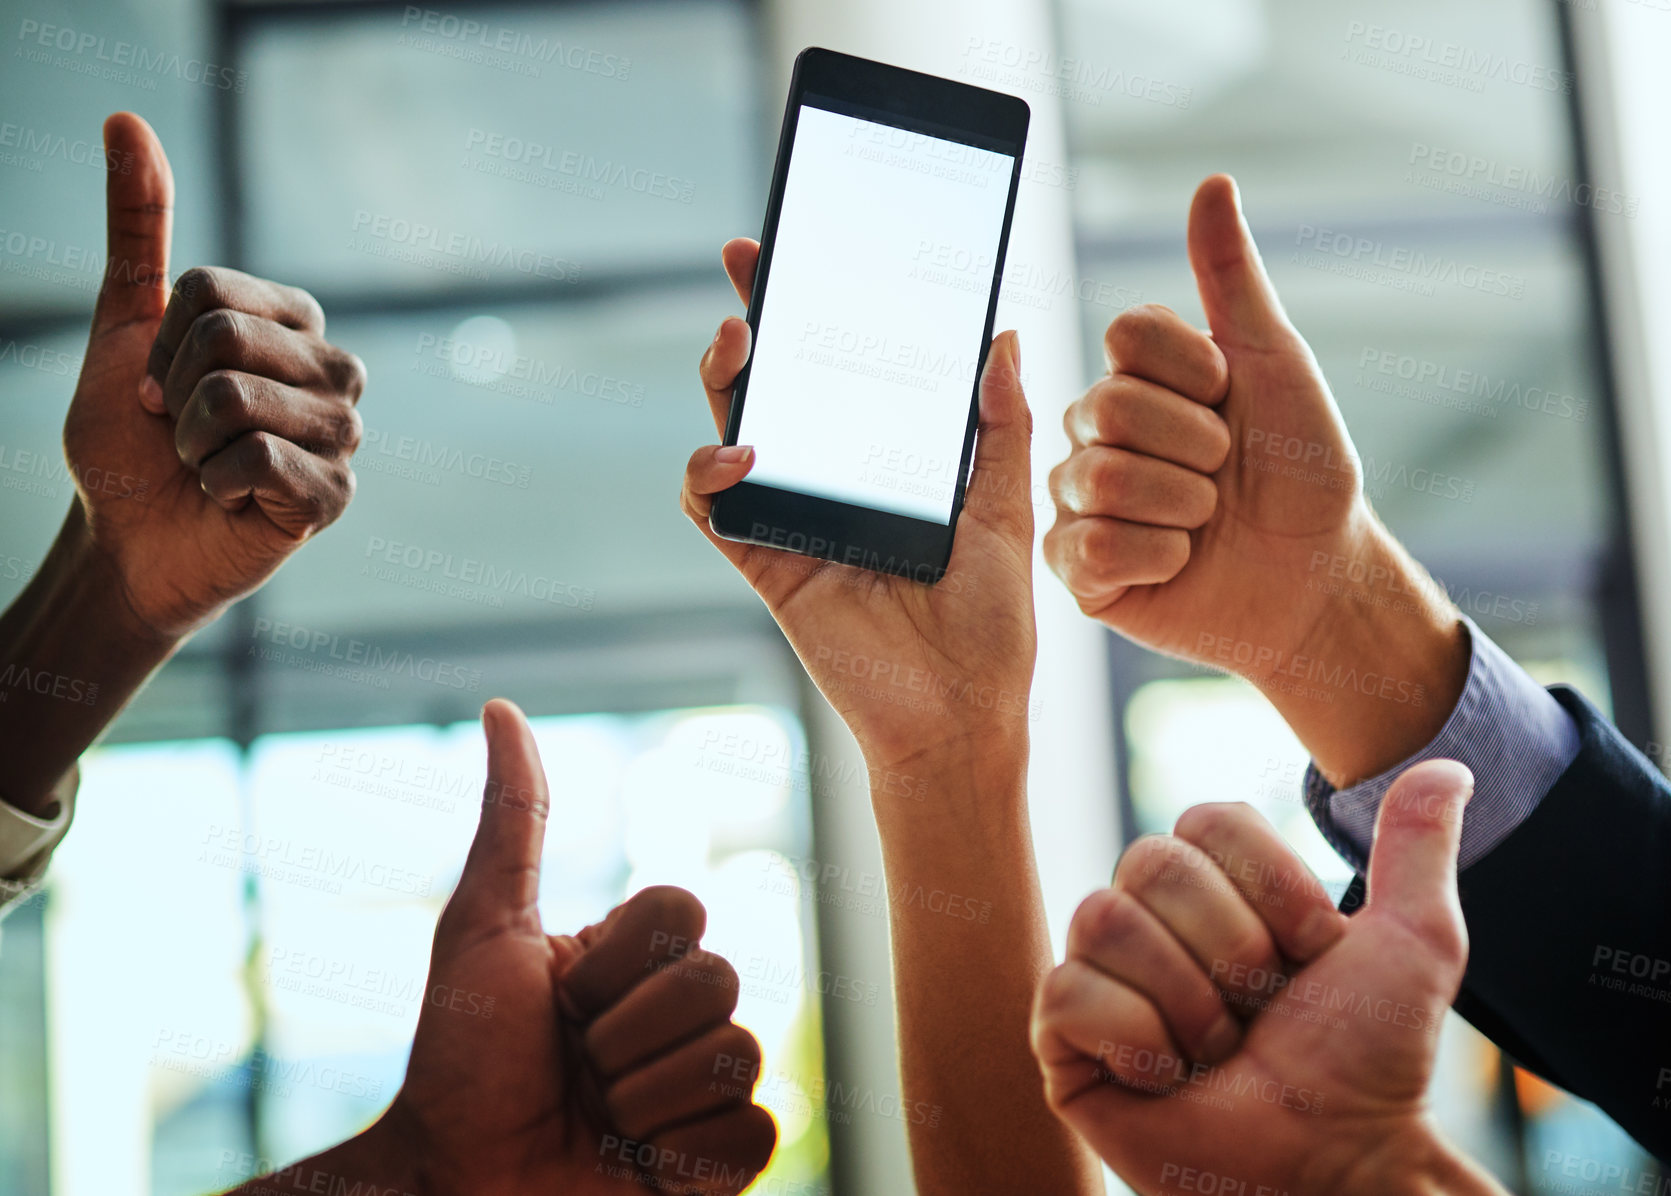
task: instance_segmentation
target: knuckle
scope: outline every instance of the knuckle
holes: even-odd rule
[[[1136,358],[1153,343],[1160,330],[1163,309],[1151,304],[1144,304],[1122,311],[1108,326],[1106,341],[1110,354],[1116,362],[1128,362]]]
[[[1177,577],[1190,562],[1192,551],[1192,541],[1189,533],[1179,529],[1163,529],[1163,533],[1159,538],[1159,568],[1161,575],[1158,580],[1163,583]]]
[[[1115,451],[1104,450],[1087,455],[1085,489],[1098,498],[1110,502],[1123,497],[1129,486],[1128,469],[1128,458]]]
[[[221,279],[221,272],[215,268],[196,266],[185,270],[177,279],[173,289],[173,297],[181,302],[207,308],[223,306],[227,298],[227,290]]]
[[[1148,834],[1135,839],[1122,855],[1116,866],[1114,887],[1134,893],[1140,892],[1155,882],[1167,868],[1179,863],[1181,842],[1172,836],[1156,834]]]
[[[689,891],[675,886],[658,885],[646,888],[634,896],[631,902],[644,910],[654,925],[671,929],[700,921],[705,913],[702,903]]]
[[[1052,969],[1040,984],[1036,1000],[1036,1022],[1049,1022],[1059,1017],[1074,1005],[1082,988],[1082,979],[1079,967],[1071,961]]]
[[[295,301],[303,327],[316,330],[323,330],[326,320],[322,306],[310,292],[303,288],[291,287],[291,291]]]
[[[245,455],[248,466],[253,470],[261,474],[269,474],[277,470],[280,459],[280,451],[278,438],[267,431],[256,431],[249,434],[246,441]]]
[[[327,372],[334,389],[352,400],[358,400],[362,395],[368,379],[366,367],[362,359],[355,354],[330,346],[327,361]]]
[[[1191,807],[1178,817],[1173,834],[1178,838],[1197,845],[1217,839],[1242,827],[1257,824],[1260,817],[1249,803],[1239,801],[1204,803]]]
[[[709,952],[706,956],[700,975],[700,981],[706,989],[724,996],[723,1003],[728,1012],[735,1008],[740,994],[740,978],[735,968],[726,957]]]
[[[1132,402],[1117,389],[1111,387],[1098,397],[1094,410],[1098,442],[1109,445],[1127,447],[1133,440],[1135,432]]]
[[[1274,969],[1280,962],[1269,934],[1256,919],[1239,925],[1230,930],[1226,939],[1226,949],[1230,960],[1249,964],[1255,968]]]
[[[1211,413],[1211,418],[1209,422],[1204,444],[1205,469],[1210,473],[1215,473],[1224,466],[1228,459],[1233,445],[1233,440],[1227,422],[1215,413]]]
[[[1198,528],[1209,522],[1216,512],[1218,501],[1218,487],[1209,479],[1200,475],[1193,475],[1186,486],[1183,504],[1186,526],[1192,529]]]
[[[223,424],[236,422],[247,418],[250,406],[250,397],[245,385],[236,372],[222,369],[213,371],[202,378],[198,384],[197,391],[204,415],[214,422]]]
[[[242,319],[238,313],[228,308],[216,308],[198,317],[192,324],[189,335],[196,352],[212,358],[224,357],[234,352],[240,341],[242,330]]]
[[[756,1072],[763,1057],[763,1050],[757,1037],[749,1030],[733,1023],[727,1025],[721,1034],[718,1055],[729,1055],[750,1065]]]
[[[1129,941],[1141,928],[1141,912],[1135,899],[1130,893],[1110,887],[1096,891],[1083,900],[1076,911],[1071,924],[1071,932],[1088,941],[1104,945],[1117,945]]]
[[[364,432],[363,418],[355,407],[341,408],[337,417],[336,444],[347,456],[355,453],[362,443]]]

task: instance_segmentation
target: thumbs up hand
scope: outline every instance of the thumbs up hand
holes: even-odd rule
[[[185,635],[261,584],[304,540],[339,517],[354,492],[349,462],[362,430],[355,406],[366,380],[360,360],[323,340],[324,318],[317,303],[304,291],[217,267],[187,270],[170,293],[167,285],[174,190],[170,166],[154,133],[139,116],[118,112],[105,123],[106,151],[132,163],[131,171],[107,175],[108,262],[82,370],[65,426],[65,449],[80,501],[71,521],[80,520],[111,567],[118,590],[142,628],[164,641]]]
[[[1443,760],[1414,767],[1399,778],[1383,802],[1370,862],[1367,905],[1350,921],[1335,911],[1321,887],[1268,823],[1245,805],[1199,806],[1183,814],[1173,836],[1139,838],[1122,857],[1113,886],[1083,902],[1070,925],[1067,960],[1039,986],[1032,1039],[1051,1106],[1140,1194],[1210,1191],[1322,1196],[1346,1193],[1503,1193],[1501,1188],[1442,1141],[1425,1105],[1441,1020],[1461,981],[1468,951],[1454,873],[1463,811],[1473,783],[1465,767]]]
[[[532,734],[517,707],[496,699],[483,710],[490,763],[480,822],[457,887],[439,919],[421,1013],[403,1087],[381,1121],[345,1151],[345,1163],[317,1159],[280,1172],[278,1190],[305,1190],[308,1174],[331,1169],[399,1190],[427,1193],[571,1193],[577,1196],[626,1196],[647,1191],[730,1196],[751,1184],[772,1153],[776,1131],[769,1114],[749,1099],[759,1074],[760,1048],[750,1033],[730,1021],[738,995],[737,974],[724,959],[699,949],[706,911],[688,891],[665,887],[645,889],[576,937],[545,934],[536,904],[549,793]]]
[[[1240,674],[1261,688],[1306,743],[1326,777],[1342,784],[1394,767],[1437,733],[1466,680],[1467,651],[1454,606],[1379,523],[1364,494],[1361,463],[1315,356],[1285,314],[1243,216],[1235,183],[1221,174],[1200,185],[1189,216],[1188,252],[1211,333],[1198,331],[1167,308],[1148,306],[1122,313],[1106,331],[1110,373],[1068,409],[1065,420],[1073,448],[1050,478],[1058,516],[1044,543],[1046,559],[1087,613],[1145,647]]]

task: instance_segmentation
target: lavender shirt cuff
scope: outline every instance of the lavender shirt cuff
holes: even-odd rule
[[[1485,856],[1512,833],[1533,811],[1580,751],[1580,736],[1572,717],[1469,619],[1463,619],[1472,643],[1470,670],[1462,696],[1442,730],[1427,747],[1388,771],[1338,791],[1311,765],[1304,780],[1306,806],[1327,840],[1359,873],[1365,870],[1380,804],[1396,778],[1409,767],[1429,759],[1454,759],[1472,769],[1476,789],[1464,816],[1459,864],[1464,869]]]

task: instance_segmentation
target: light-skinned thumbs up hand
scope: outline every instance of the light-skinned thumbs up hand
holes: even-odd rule
[[[1466,676],[1466,650],[1453,605],[1382,527],[1364,494],[1364,467],[1316,359],[1285,313],[1247,224],[1234,180],[1222,175],[1207,179],[1195,194],[1188,225],[1189,260],[1210,331],[1197,330],[1168,308],[1150,305],[1123,312],[1106,330],[1109,373],[1068,409],[1065,422],[1073,449],[1049,479],[1058,517],[1045,539],[1045,557],[1086,613],[1146,647],[1239,674],[1260,687],[1290,722],[1331,780],[1347,783],[1385,770],[1423,746],[1441,726]]]
[[[324,340],[324,314],[307,292],[221,268],[188,269],[170,291],[168,282],[174,187],[169,162],[155,133],[140,116],[123,112],[109,117],[104,129],[107,158],[125,166],[107,174],[108,257],[84,361],[65,426],[65,451],[79,495],[65,532],[94,550],[139,633],[167,641],[187,634],[260,585],[303,541],[339,517],[353,494],[354,478],[348,462],[362,435],[356,405],[366,380],[360,360]]]
[[[1318,1196],[1346,1193],[1495,1193],[1503,1191],[1444,1143],[1426,1108],[1440,1022],[1461,983],[1468,947],[1456,889],[1456,863],[1463,809],[1472,791],[1472,776],[1459,764],[1443,760],[1415,766],[1398,779],[1383,802],[1370,863],[1367,904],[1350,920],[1337,913],[1320,884],[1268,823],[1246,805],[1203,805],[1184,813],[1173,835],[1141,838],[1122,857],[1113,886],[1086,899],[1071,922],[1067,960],[1040,985],[1032,1038],[1051,1105],[1137,1192],[1226,1191]]]

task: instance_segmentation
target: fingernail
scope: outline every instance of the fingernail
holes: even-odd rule
[[[152,411],[160,411],[163,407],[161,386],[152,376],[146,374],[139,386],[139,395],[142,405]]]
[[[753,451],[752,446],[731,445],[733,446],[722,446],[716,450],[715,461],[721,464],[735,464],[742,463],[748,460]]]
[[[1019,374],[1021,362],[1019,335],[1017,331],[1011,330],[1010,335],[1010,351],[1013,368]]]

